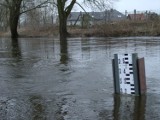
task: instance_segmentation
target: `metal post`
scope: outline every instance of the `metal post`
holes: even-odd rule
[[[114,56],[114,59],[112,60],[113,70],[114,84],[115,93],[118,94],[120,94],[120,89],[119,78],[119,74],[118,61],[118,56],[116,53]]]

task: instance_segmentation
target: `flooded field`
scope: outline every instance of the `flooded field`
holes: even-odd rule
[[[160,66],[160,37],[129,37],[127,38],[71,38],[64,44],[60,44],[59,39],[45,38],[21,38],[16,42],[13,43],[10,38],[0,38],[0,120],[160,120]],[[114,95],[113,77],[111,60],[113,59],[114,54],[120,54],[123,53],[138,53],[138,57],[145,57],[146,76],[147,84],[147,95],[139,97]]]

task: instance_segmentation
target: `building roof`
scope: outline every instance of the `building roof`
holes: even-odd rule
[[[68,18],[69,21],[75,21],[80,17],[82,13],[80,12],[71,12]]]
[[[106,10],[102,12],[87,12],[89,13],[81,12],[71,12],[68,18],[68,21],[75,21],[79,19],[82,15],[87,14],[93,19],[98,21],[103,20],[113,20],[113,21],[117,20],[121,20],[126,18],[126,16],[118,11],[114,9],[110,9],[112,10]]]
[[[131,20],[145,20],[145,16],[142,12],[141,14],[128,14],[128,17],[127,18]]]
[[[126,16],[120,12],[114,9],[109,10],[105,11],[105,14],[108,16],[106,18],[110,19],[111,21],[122,20],[126,19]]]

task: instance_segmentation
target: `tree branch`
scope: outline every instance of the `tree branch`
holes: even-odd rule
[[[42,5],[46,4],[47,2],[48,4],[48,0],[46,0],[46,1],[34,7],[24,11],[20,12],[20,14],[21,14],[34,10],[34,9],[44,7]]]
[[[53,1],[54,2],[47,2],[57,7],[57,3]]]
[[[72,3],[71,1],[70,5],[67,6],[65,10],[67,16],[67,18],[70,13],[73,7],[76,2],[76,0],[72,0]]]
[[[77,5],[80,6],[85,13],[88,14],[87,12],[80,3],[76,2]]]
[[[9,5],[1,3],[0,4],[0,5],[5,7],[9,7]]]

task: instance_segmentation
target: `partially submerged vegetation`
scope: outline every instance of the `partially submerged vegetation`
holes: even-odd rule
[[[58,21],[59,27],[59,32],[60,38],[64,38],[68,36],[69,35],[67,29],[67,20],[72,10],[76,3],[80,8],[84,9],[80,3],[79,4],[78,0],[70,0],[72,1],[64,0],[39,0],[41,1],[34,0],[30,1],[22,0],[2,0],[0,3],[0,29],[6,29],[6,27],[9,27],[10,28],[11,38],[18,38],[19,36],[18,29],[18,25],[23,24],[24,24],[30,20],[36,19],[36,22],[39,22],[39,24],[45,23],[46,24],[48,20],[47,19],[51,18],[51,22],[56,21],[54,20]],[[83,0],[83,3],[86,4],[86,3],[90,5],[91,6],[95,6],[99,8],[100,9],[104,9],[108,8],[109,3],[113,0],[101,0],[103,1],[95,0]],[[34,12],[30,14],[31,16],[26,15],[34,10]],[[54,13],[56,13],[56,17],[54,19],[53,14]],[[31,17],[31,19],[26,19],[27,17]],[[53,9],[57,8],[56,9],[56,10]],[[37,10],[38,8],[38,12]]]
[[[133,14],[128,14],[126,10],[125,15],[114,9],[107,10],[109,5],[108,1],[112,2],[113,0],[83,0],[83,3],[88,3],[88,5],[105,11],[99,12],[78,12],[78,14],[70,14],[75,4],[77,5],[85,11],[79,0],[65,1],[67,0],[53,0],[52,2],[49,0],[36,1],[36,0],[31,1],[27,1],[23,0],[15,1],[2,0],[0,3],[0,36],[11,36],[12,38],[23,37],[46,37],[55,36],[59,35],[62,38],[70,36],[103,36],[107,37],[128,36],[155,36],[160,35],[160,19],[159,15],[153,12],[137,13],[136,9]],[[74,26],[68,26],[72,24]]]
[[[69,34],[70,32],[70,37],[89,37],[93,36],[102,37],[119,37],[124,36],[122,37],[129,36],[160,36],[160,22],[158,21],[118,21],[120,22],[106,23],[83,28],[79,26],[69,26],[68,29]],[[20,35],[20,37],[49,37],[58,36],[59,34],[58,26],[54,25],[47,25],[47,26],[32,28],[34,27],[24,28],[19,28],[18,31]],[[0,32],[0,36],[3,37],[9,37],[10,35],[9,31],[7,32]]]
[[[109,37],[130,36],[159,36],[160,34],[160,22],[144,21],[139,21],[135,22],[131,21],[123,21],[119,22],[105,24],[97,25],[87,29],[80,29],[74,28],[70,29],[70,31],[72,34],[73,35],[80,36],[78,35],[87,36],[98,36]]]

